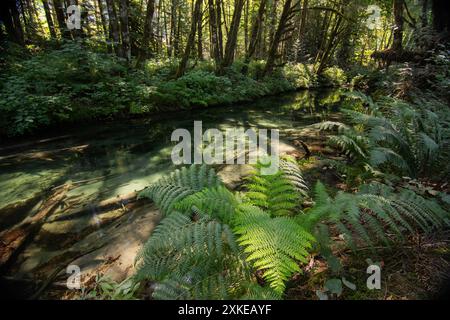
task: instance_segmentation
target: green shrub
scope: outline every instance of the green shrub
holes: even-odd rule
[[[336,87],[344,85],[346,83],[347,79],[345,72],[341,69],[337,67],[329,67],[324,70],[320,76],[320,81],[322,85],[328,86],[332,86]]]
[[[316,86],[317,77],[312,71],[311,66],[306,65],[297,63],[298,64],[288,64],[283,67],[283,73],[285,78],[292,84],[294,88],[298,89],[303,88],[308,88]]]
[[[27,60],[20,62],[7,74],[3,78],[4,85],[0,93],[0,108],[9,135],[20,135],[50,124],[70,120],[102,117],[111,115],[125,109],[131,97],[126,94],[133,94],[124,78],[127,70],[123,64],[112,55],[97,53],[86,50],[78,43],[70,43],[62,46],[60,50],[40,53]]]

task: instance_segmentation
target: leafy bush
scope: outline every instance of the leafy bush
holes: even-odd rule
[[[317,86],[317,77],[312,70],[311,66],[306,65],[302,64],[294,64],[290,63],[283,67],[283,73],[285,77],[293,86],[293,87],[297,89],[302,88],[308,88],[312,87]]]
[[[337,67],[329,67],[324,70],[320,76],[320,81],[322,85],[329,86],[334,86],[336,87],[344,85],[346,83],[347,79],[345,72],[341,69]]]
[[[62,121],[79,119],[94,118],[111,115],[125,109],[130,97],[126,95],[133,94],[124,78],[127,69],[113,56],[84,50],[79,43],[64,44],[61,49],[38,54],[30,59],[20,62],[3,78],[4,84],[0,93],[0,110],[4,115],[3,120],[6,124],[7,133],[11,135],[18,135],[26,133],[40,127]]]

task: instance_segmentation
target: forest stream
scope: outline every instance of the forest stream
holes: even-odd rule
[[[305,140],[312,149],[323,141],[316,130],[307,126],[336,115],[342,96],[341,90],[317,91],[302,91],[281,96],[266,98],[250,104],[219,107],[174,114],[166,122],[150,118],[115,121],[109,124],[84,126],[81,130],[66,132],[25,145],[20,144],[0,147],[0,195],[2,199],[0,210],[0,232],[8,231],[39,214],[43,210],[51,208],[44,221],[34,233],[5,263],[6,275],[13,281],[23,282],[28,291],[21,286],[16,289],[21,295],[34,293],[49,278],[59,278],[64,288],[67,276],[64,271],[68,264],[78,265],[86,277],[100,270],[118,282],[133,273],[133,259],[138,249],[147,238],[160,219],[159,211],[147,200],[136,200],[136,193],[174,169],[170,156],[174,142],[170,141],[172,131],[178,128],[192,129],[194,120],[203,120],[203,129],[216,128],[222,130],[231,127],[279,129],[281,140],[280,153],[303,153],[302,148],[295,145],[295,138]],[[219,172],[226,185],[235,190],[241,179],[240,172],[234,166],[228,170],[225,165]]]

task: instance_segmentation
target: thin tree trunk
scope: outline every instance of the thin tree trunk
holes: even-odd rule
[[[225,53],[219,71],[218,69],[219,74],[223,74],[224,70],[231,65],[234,59],[235,50],[236,48],[238,31],[240,23],[240,20],[244,3],[245,0],[235,0],[235,7],[231,24],[226,43],[225,49]]]
[[[222,4],[222,0],[216,0],[216,12],[217,16],[216,18],[218,30],[218,45],[220,60],[221,62],[223,59],[223,41],[222,22],[222,15],[221,10]]]
[[[275,61],[277,54],[278,47],[280,43],[282,35],[284,34],[286,26],[291,10],[291,6],[292,0],[286,0],[285,4],[284,4],[279,23],[275,33],[269,49],[268,56],[264,71],[264,75],[272,72],[275,65]]]
[[[107,9],[109,18],[110,31],[111,39],[115,53],[119,56],[123,56],[121,52],[120,41],[119,28],[117,16],[116,11],[113,0],[106,0]]]
[[[29,0],[25,0],[25,5],[24,7],[22,2],[23,9],[23,13],[22,11],[23,16],[27,15],[28,17],[28,33],[30,37],[30,38],[34,38],[36,34],[37,29],[36,31],[37,23],[36,25],[35,15],[33,11],[33,7],[31,1]]]
[[[320,56],[320,58],[319,65],[317,69],[317,74],[321,74],[324,69],[326,66],[329,60],[331,53],[336,46],[339,41],[338,36],[338,32],[342,22],[342,17],[338,16],[329,38],[325,45],[324,50]]]
[[[102,27],[103,29],[105,40],[107,43],[107,49],[109,53],[112,53],[113,49],[113,45],[111,43],[108,29],[106,19],[106,15],[105,17],[106,12],[105,12],[102,0],[97,0],[100,15]]]
[[[218,25],[216,7],[214,3],[214,0],[208,0],[209,22],[211,38],[211,55],[214,60],[215,60],[216,66],[219,66],[221,62],[221,57],[220,53],[219,42]]]
[[[42,0],[45,13],[46,17],[47,23],[51,37],[51,38],[56,39],[56,33],[54,27],[53,21],[50,9],[48,2],[48,0]]]
[[[403,18],[404,0],[394,0],[394,9],[393,7],[395,26],[394,24],[393,41],[392,49],[395,51],[402,51],[403,47],[402,48],[403,36],[403,25],[404,21]]]
[[[151,40],[152,34],[153,36],[152,27],[153,17],[155,9],[155,5],[154,7],[155,1],[153,0],[148,0],[147,4],[146,13],[146,17],[144,23],[144,30],[142,44],[137,64],[141,64],[144,60],[144,59],[148,58],[149,46]]]
[[[245,55],[247,55],[248,41],[249,36],[248,32],[249,22],[248,23],[249,8],[250,0],[247,0],[244,12],[244,41]]]
[[[71,37],[70,31],[68,29],[66,24],[66,20],[65,7],[62,0],[53,0],[55,10],[61,37],[68,39],[72,38]]]
[[[164,14],[164,20],[163,18],[164,24],[164,30],[166,43],[167,53],[167,54],[170,58],[170,47],[171,49],[170,37],[168,31],[168,24],[166,10],[162,10],[162,11]],[[164,7],[165,9],[165,6]]]
[[[301,15],[301,20],[299,28],[299,32],[298,41],[300,47],[299,49],[301,53],[304,46],[304,41],[306,24],[308,17],[308,8],[309,0],[303,0],[303,3]]]
[[[187,65],[191,50],[194,46],[195,42],[195,37],[198,21],[200,18],[200,9],[202,1],[203,0],[196,0],[192,19],[190,31],[188,39],[183,56],[181,60],[177,70],[176,77],[177,78],[181,77],[185,72]]]
[[[203,44],[202,40],[203,34],[202,29],[203,23],[202,4],[202,0],[200,3],[200,8],[199,15],[197,23],[198,23],[197,28],[197,55],[199,60],[203,60]]]
[[[161,27],[161,20],[162,4],[162,0],[158,0],[158,5],[155,9],[156,13],[156,30],[154,34],[155,34],[153,38],[154,43],[154,47],[155,53],[159,53],[162,46],[161,43],[163,35],[162,36]]]
[[[272,0],[272,2],[270,14],[270,25],[269,38],[269,42],[272,43],[273,41],[277,26],[277,7],[278,1],[276,0]]]
[[[4,24],[8,38],[12,41],[22,45],[24,42],[24,35],[22,26],[20,22],[20,18],[18,9],[17,4],[15,0],[7,0],[1,3],[0,17]]]
[[[174,54],[177,58],[180,54],[180,46],[182,42],[182,36],[181,31],[182,23],[182,15],[180,11],[178,11],[177,16],[177,23],[176,32],[174,40]]]
[[[170,33],[170,46],[168,49],[168,54],[170,58],[174,52],[175,50],[175,54],[176,56],[176,51],[178,51],[177,27],[178,18],[177,15],[178,0],[172,0],[171,6]]]
[[[264,0],[261,0],[260,3],[257,14],[252,24],[250,38],[248,47],[245,59],[245,62],[248,63],[255,53],[257,46],[262,25],[264,17],[266,2],[268,1]]]
[[[120,15],[121,29],[120,27],[121,32],[122,44],[122,57],[123,57],[128,61],[132,60],[131,59],[131,51],[130,36],[129,32],[128,13],[128,0],[120,0]]]
[[[426,27],[428,24],[428,0],[422,0],[421,19],[422,27]]]

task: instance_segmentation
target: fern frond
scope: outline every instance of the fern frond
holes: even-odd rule
[[[386,186],[364,186],[359,194],[354,194],[339,192],[334,199],[330,197],[322,184],[318,182],[315,188],[315,206],[305,214],[299,216],[295,219],[308,230],[312,230],[320,224],[335,225],[353,248],[359,239],[372,247],[377,239],[388,245],[393,240],[402,240],[406,232],[413,233],[417,227],[428,233],[433,227],[438,228],[445,225],[448,215],[437,203],[423,198],[408,189],[396,194]]]
[[[156,284],[152,297],[161,300],[188,300],[235,299],[240,297],[249,283],[249,278],[247,270],[242,269],[240,262],[234,254],[222,257],[227,261],[227,265],[218,264],[218,268],[214,268],[206,271],[202,267],[185,274],[181,274],[176,272]],[[230,269],[224,269],[225,266]]]
[[[280,160],[279,166],[282,171],[284,176],[294,187],[297,192],[306,198],[308,195],[308,191],[309,189],[304,179],[301,171],[297,163],[292,163],[294,162],[284,160]]]
[[[223,184],[212,168],[209,168],[205,165],[193,165],[188,168],[185,167],[172,173],[169,177],[165,177],[143,190],[139,195],[139,197],[146,197],[152,199],[164,215],[170,214],[174,208],[174,204],[188,196],[202,190],[207,187],[218,187]]]
[[[283,292],[285,287],[285,283],[294,272],[301,272],[297,261],[307,262],[306,258],[309,254],[308,250],[311,249],[314,237],[306,231],[291,218],[283,217],[271,218],[269,214],[257,207],[249,205],[240,205],[239,212],[236,216],[234,232],[239,235],[238,241],[241,246],[245,247],[245,251],[248,255],[247,260],[251,262],[256,269],[261,269],[264,273],[263,277],[277,293]]]
[[[245,186],[248,191],[245,196],[249,203],[266,210],[275,216],[294,215],[294,209],[298,206],[301,196],[306,196],[307,187],[299,169],[297,165],[293,163],[284,160],[280,160],[280,169],[276,174],[270,175],[262,175],[259,164],[255,166],[254,174],[246,178]]]
[[[321,131],[330,131],[335,130],[340,133],[343,132],[344,132],[350,129],[350,127],[344,124],[344,123],[332,121],[324,121],[314,125],[314,127],[320,130]]]
[[[249,283],[247,291],[241,298],[243,300],[281,300],[281,296],[280,294],[269,287],[263,287],[257,284],[253,283]]]
[[[136,258],[136,263],[138,270],[136,276],[139,278],[145,278],[160,279],[175,270],[188,270],[198,260],[206,259],[207,256],[213,259],[218,257],[227,252],[240,253],[234,240],[234,236],[228,226],[212,221],[201,220],[198,222],[193,222],[186,216],[180,213],[175,213],[164,219],[156,228],[154,232],[147,242],[140,251]]]
[[[411,169],[410,167],[403,157],[390,148],[376,147],[371,150],[370,155],[370,164],[377,167],[383,164],[387,163],[393,165],[398,168],[403,172],[411,173]]]
[[[367,157],[365,149],[366,149],[365,144],[366,146],[367,142],[365,138],[361,136],[354,134],[344,134],[337,136],[329,136],[329,142],[332,146],[337,147],[341,150],[340,151],[350,158],[355,159],[361,158],[363,159]]]
[[[249,280],[249,273],[247,267],[241,257],[241,252],[229,227],[207,218],[203,218],[196,222],[191,221],[184,213],[173,213],[162,221],[137,255],[135,263],[137,271],[133,278],[137,281],[150,280],[158,282],[154,292],[154,298],[177,299],[236,298],[242,294],[241,284]]]
[[[174,205],[175,209],[184,212],[189,212],[193,211],[197,212],[201,212],[219,220],[224,223],[229,223],[233,217],[236,208],[238,204],[238,202],[235,196],[223,186],[212,188],[207,188],[201,191],[187,197]]]

